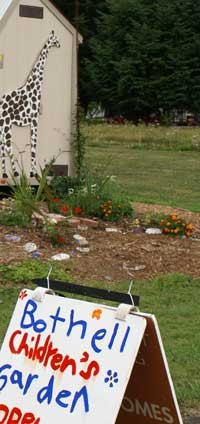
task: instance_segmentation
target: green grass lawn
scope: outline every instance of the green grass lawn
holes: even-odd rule
[[[123,127],[104,125],[97,125],[95,126],[84,126],[83,130],[87,139],[86,150],[89,167],[100,173],[115,175],[118,182],[122,188],[130,197],[134,201],[139,201],[149,203],[157,203],[184,208],[194,211],[200,211],[200,198],[199,194],[200,180],[200,129],[184,128],[186,129],[163,128],[139,128],[127,126]]]

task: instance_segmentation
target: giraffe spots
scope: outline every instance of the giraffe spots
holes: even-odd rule
[[[41,87],[43,79],[44,66],[46,62],[47,55],[49,52],[50,48],[54,46],[59,47],[59,43],[56,37],[51,35],[41,51],[39,58],[33,68],[25,84],[19,88],[1,97],[0,102],[1,109],[0,112],[0,126],[3,128],[2,132],[4,140],[2,144],[2,170],[5,176],[6,175],[5,150],[7,150],[11,159],[11,164],[14,175],[18,175],[15,165],[14,155],[12,151],[11,136],[11,123],[20,126],[31,125],[31,172],[35,171],[36,160],[37,129],[41,96]]]

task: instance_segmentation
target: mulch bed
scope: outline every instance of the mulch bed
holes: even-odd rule
[[[66,262],[66,271],[69,270],[72,277],[73,281],[84,282],[94,281],[113,282],[128,282],[133,279],[142,280],[147,279],[174,272],[184,274],[196,278],[200,278],[200,214],[190,212],[180,209],[176,209],[155,205],[148,205],[135,202],[134,206],[137,217],[141,217],[148,212],[174,212],[185,218],[188,222],[192,222],[195,226],[193,237],[187,238],[175,237],[175,238],[165,235],[150,235],[143,232],[139,229],[133,227],[132,221],[125,221],[116,225],[110,224],[106,224],[106,226],[116,228],[118,232],[106,232],[104,224],[97,228],[88,227],[85,231],[79,230],[74,227],[69,227],[66,234],[66,245],[62,247],[52,246],[47,236],[39,229],[32,230],[15,227],[10,227],[0,226],[0,264],[11,264],[20,262],[32,256],[24,250],[24,245],[28,242],[33,242],[37,245],[37,249],[41,254],[40,260],[44,261],[51,260],[52,255],[63,252],[67,253],[71,256],[70,260]],[[76,232],[87,238],[89,245],[90,253],[81,253],[76,250],[77,245],[73,237]],[[22,240],[15,242],[7,241],[4,235],[12,233],[20,236]]]

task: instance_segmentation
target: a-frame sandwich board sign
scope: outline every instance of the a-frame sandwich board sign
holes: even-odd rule
[[[114,424],[116,420],[139,348],[146,328],[146,318],[128,313],[124,318],[122,313],[116,314],[118,308],[47,294],[44,288],[38,287],[35,291],[26,289],[21,291],[0,352],[0,424],[52,424],[58,423],[83,424]]]
[[[120,410],[115,424],[156,424],[160,423],[167,424],[181,424],[183,423],[176,397],[163,345],[156,318],[152,315],[139,313],[138,315],[145,317],[147,324],[144,336],[137,356]]]

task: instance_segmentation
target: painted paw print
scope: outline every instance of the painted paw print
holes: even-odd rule
[[[110,370],[107,371],[107,376],[104,380],[104,382],[109,384],[109,387],[113,387],[116,382],[117,384],[119,380],[118,379],[118,374],[115,370],[115,372],[113,372]]]
[[[24,290],[22,291],[21,291],[19,295],[19,299],[23,300],[26,296],[28,296],[27,292],[28,291]]]

